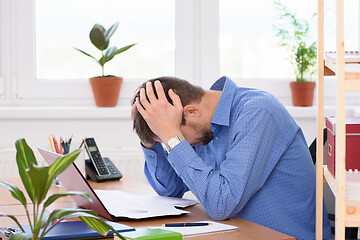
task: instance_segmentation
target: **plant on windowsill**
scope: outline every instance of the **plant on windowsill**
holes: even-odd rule
[[[24,139],[18,139],[15,144],[17,151],[16,160],[20,177],[29,197],[33,204],[31,214],[28,206],[28,202],[23,192],[12,183],[5,181],[0,181],[0,186],[4,187],[10,191],[11,195],[23,205],[31,232],[26,232],[16,217],[8,214],[0,213],[0,217],[8,217],[14,221],[19,230],[14,234],[10,235],[9,239],[30,240],[36,240],[41,239],[57,224],[63,220],[78,217],[87,225],[105,237],[110,230],[114,233],[121,239],[126,240],[117,231],[100,219],[98,215],[93,211],[85,209],[74,209],[66,208],[56,209],[51,212],[47,209],[50,205],[60,198],[68,196],[79,196],[91,201],[90,197],[87,193],[79,192],[67,192],[54,194],[47,197],[48,191],[54,179],[68,167],[77,157],[81,151],[81,149],[76,150],[64,156],[58,158],[54,163],[49,166],[38,166],[33,152]],[[9,229],[1,227],[0,229],[7,231]]]
[[[290,85],[292,93],[293,106],[312,106],[314,96],[315,82],[305,80],[316,74],[317,52],[316,40],[308,45],[307,40],[309,29],[309,23],[304,19],[298,19],[295,14],[290,12],[284,4],[279,1],[273,1],[277,9],[280,13],[280,19],[286,22],[285,26],[274,26],[277,31],[276,35],[274,35],[280,39],[280,45],[287,48],[290,54],[290,60],[294,70],[294,74],[296,77],[296,81],[290,82]]]
[[[108,29],[105,29],[101,24],[95,24],[90,32],[89,37],[91,42],[95,47],[101,51],[101,57],[98,59],[84,51],[77,48],[75,49],[89,57],[93,59],[101,66],[102,70],[102,75],[97,77],[93,77],[89,79],[91,84],[96,105],[99,107],[116,107],[121,87],[123,81],[123,77],[118,77],[111,75],[104,75],[104,65],[112,59],[117,55],[121,53],[126,51],[136,44],[131,44],[124,47],[118,49],[116,46],[109,47],[110,38],[113,35],[117,28],[119,23],[117,22]]]

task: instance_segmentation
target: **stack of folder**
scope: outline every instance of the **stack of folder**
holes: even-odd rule
[[[76,239],[93,238],[97,238],[104,237],[89,227],[81,221],[68,221],[59,223],[52,229],[47,233],[43,240],[61,240]],[[112,226],[115,230],[121,234],[125,232],[135,231],[135,229],[126,225],[121,224],[114,222],[106,221],[106,223]],[[14,227],[7,230],[0,230],[0,238],[5,240],[9,238],[12,233],[20,232],[18,227]],[[30,226],[22,226],[27,233],[31,233]],[[110,231],[107,236],[109,237],[113,237],[114,233]]]

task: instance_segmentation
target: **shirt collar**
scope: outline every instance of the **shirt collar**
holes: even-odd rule
[[[223,76],[214,83],[210,89],[211,90],[222,91],[221,95],[214,114],[212,120],[212,124],[222,125],[227,126],[229,126],[230,116],[231,107],[235,94],[235,93],[237,86],[231,79],[225,76]]]

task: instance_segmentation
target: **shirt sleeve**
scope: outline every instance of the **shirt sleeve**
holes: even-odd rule
[[[180,143],[171,152],[168,158],[170,163],[174,168],[176,172],[198,199],[212,218],[216,220],[224,220],[237,214],[246,204],[249,200],[265,183],[285,148],[285,144],[281,140],[277,133],[275,121],[270,114],[264,110],[259,109],[255,109],[246,113],[240,115],[235,121],[233,129],[231,131],[231,143],[218,169],[206,164],[197,154],[186,141]]]
[[[168,153],[158,141],[153,147],[149,149],[142,147],[144,152],[145,160],[144,172],[146,177],[148,181],[152,187],[159,195],[164,196],[182,197],[185,192],[189,190],[180,177],[176,173],[173,168],[170,164],[167,159]]]

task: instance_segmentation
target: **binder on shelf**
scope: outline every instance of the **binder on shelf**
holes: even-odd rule
[[[360,170],[360,163],[359,159],[360,153],[360,117],[346,117],[346,157],[345,170],[351,170],[356,171]],[[335,160],[336,152],[336,118],[332,116],[326,116],[327,138],[327,165],[328,169],[335,178],[336,166],[336,158]]]

